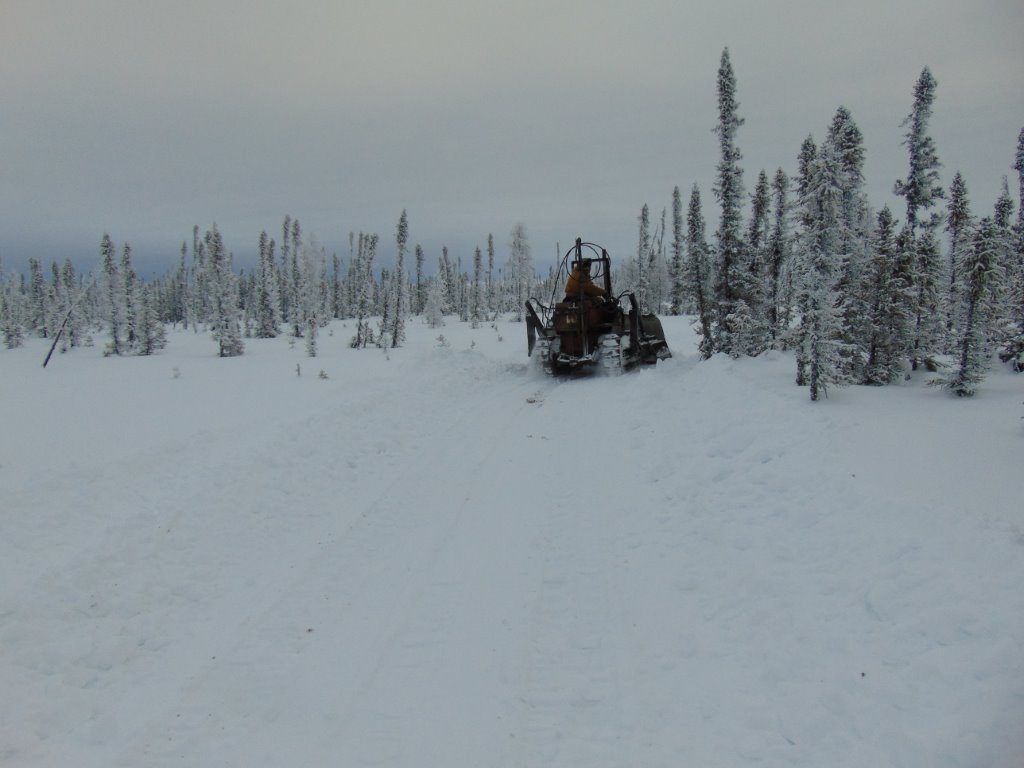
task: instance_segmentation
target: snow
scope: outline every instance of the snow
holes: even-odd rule
[[[955,399],[919,378],[898,387],[841,389],[811,404],[788,354],[700,362],[685,318],[663,318],[673,359],[620,377],[549,379],[526,356],[525,326],[505,321],[476,330],[450,319],[442,330],[411,321],[407,346],[392,351],[348,349],[354,325],[337,322],[319,337],[320,357],[306,358],[302,341],[247,339],[244,357],[220,360],[208,335],[174,331],[164,352],[149,358],[102,358],[102,343],[55,357],[44,370],[45,340],[0,353],[0,759],[7,766],[780,766],[1024,766],[1024,512],[1019,491],[1024,445],[1024,379],[997,367],[972,399]]]

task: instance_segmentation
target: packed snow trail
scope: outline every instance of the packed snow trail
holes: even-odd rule
[[[521,345],[492,329],[444,328],[450,342],[417,327],[403,351],[348,350],[341,331],[313,362],[279,340],[252,342],[243,359],[210,360],[207,339],[178,335],[164,358],[124,360],[60,357],[41,375],[36,362],[0,376],[2,421],[16,425],[27,398],[41,404],[22,444],[0,442],[0,495],[6,523],[0,551],[0,757],[6,766],[336,765],[355,766],[690,765],[849,766],[1012,766],[1024,751],[1024,596],[1024,524],[1011,482],[1019,468],[1021,428],[1005,419],[1005,406],[1022,400],[1021,378],[994,376],[987,389],[997,407],[944,399],[939,392],[912,387],[849,391],[812,407],[791,383],[791,359],[698,362],[680,343],[688,328],[667,324],[675,358],[628,375],[554,380],[526,364]],[[961,458],[943,447],[950,434],[973,451]],[[920,437],[914,453],[891,440],[910,432]],[[81,409],[71,430],[60,414]]]

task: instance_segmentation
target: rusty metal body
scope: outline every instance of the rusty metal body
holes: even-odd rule
[[[642,364],[651,364],[671,356],[660,322],[654,314],[641,314],[635,295],[629,291],[617,296],[612,292],[610,258],[602,247],[577,239],[575,246],[564,255],[559,271],[559,277],[569,277],[575,269],[589,276],[589,281],[571,280],[579,289],[572,295],[566,295],[562,301],[556,301],[558,286],[549,306],[532,298],[526,301],[527,317],[528,354],[533,355],[536,350],[546,372],[551,374],[571,372],[586,367],[595,366],[610,372],[618,372]]]

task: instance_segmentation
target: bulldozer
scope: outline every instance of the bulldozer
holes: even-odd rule
[[[615,374],[642,364],[654,364],[671,356],[660,321],[655,314],[641,312],[636,296],[630,290],[617,295],[612,290],[610,257],[604,247],[577,239],[574,246],[564,254],[557,273],[558,277],[550,303],[544,304],[532,296],[525,302],[528,346],[528,355],[532,357],[536,352],[546,373],[553,375],[570,373],[589,368]],[[565,296],[559,300],[562,282],[567,280]]]

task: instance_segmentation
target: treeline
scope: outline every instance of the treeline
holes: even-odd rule
[[[745,194],[737,135],[745,120],[739,116],[735,77],[727,48],[720,59],[718,87],[720,157],[713,192],[720,209],[718,230],[708,242],[699,187],[693,186],[685,216],[679,188],[674,189],[669,234],[664,211],[652,235],[648,206],[640,211],[638,253],[627,269],[627,279],[648,307],[695,314],[701,354],[757,355],[768,349],[794,350],[797,382],[816,400],[834,385],[851,384],[882,385],[902,380],[919,367],[944,373],[937,381],[960,395],[972,395],[996,353],[1017,372],[1024,370],[1024,209],[1015,208],[1005,176],[993,211],[980,217],[971,210],[966,182],[957,171],[948,190],[939,185],[940,159],[929,128],[938,83],[926,67],[914,87],[912,109],[903,123],[909,170],[905,179],[895,180],[894,192],[906,201],[902,222],[887,206],[875,211],[865,193],[863,137],[848,109],[839,106],[820,143],[809,135],[802,143],[793,177],[779,168],[772,177],[762,170],[751,195]],[[1013,167],[1024,198],[1024,129],[1020,130]]]
[[[149,355],[166,345],[166,325],[211,333],[219,356],[243,355],[246,338],[271,338],[282,335],[305,339],[308,354],[316,356],[318,331],[334,319],[356,320],[352,347],[400,346],[405,338],[405,323],[413,314],[438,327],[449,314],[477,326],[501,313],[515,313],[521,320],[524,301],[533,292],[551,287],[554,276],[545,281],[536,278],[525,226],[517,223],[511,232],[507,259],[499,265],[493,234],[487,237],[485,254],[478,246],[469,265],[442,247],[433,274],[428,275],[425,250],[417,244],[410,255],[408,215],[403,210],[396,228],[397,261],[392,268],[376,268],[375,261],[380,240],[377,234],[350,233],[348,258],[327,254],[314,238],[304,239],[299,219],[285,215],[279,240],[260,232],[255,269],[237,273],[216,225],[202,235],[196,225],[190,242],[183,242],[177,269],[146,284],[134,268],[131,245],[126,242],[119,250],[106,233],[100,243],[100,273],[87,279],[77,274],[71,261],[52,265],[48,278],[39,259],[29,259],[28,274],[0,276],[0,333],[7,348],[19,347],[27,335],[54,339],[61,351],[94,343],[94,334],[106,333],[106,355]]]
[[[839,107],[820,141],[809,135],[798,149],[794,173],[761,171],[751,194],[744,189],[736,81],[727,49],[721,55],[717,84],[719,160],[712,192],[719,207],[718,229],[708,237],[700,187],[692,186],[686,206],[678,186],[655,223],[646,204],[640,211],[636,254],[618,263],[615,288],[634,290],[644,308],[664,313],[694,315],[702,355],[754,356],[772,348],[794,351],[797,382],[816,400],[834,386],[848,384],[882,385],[899,381],[921,367],[944,374],[938,380],[960,395],[972,394],[995,354],[1018,371],[1024,369],[1024,210],[1014,205],[1005,176],[994,210],[980,217],[971,210],[967,185],[958,171],[947,190],[939,184],[939,155],[929,129],[938,83],[926,67],[914,86],[912,107],[904,122],[908,164],[906,179],[894,180],[894,192],[906,202],[902,222],[888,206],[876,211],[866,197],[864,137],[847,108]],[[465,262],[447,251],[429,258],[420,245],[410,248],[408,218],[403,210],[395,230],[396,262],[390,269],[375,266],[379,235],[350,233],[348,256],[328,255],[314,238],[305,238],[297,218],[285,216],[279,237],[260,232],[256,268],[237,274],[216,225],[202,235],[196,226],[175,270],[145,285],[136,275],[129,244],[117,251],[108,235],[100,242],[102,273],[85,281],[69,262],[51,265],[48,279],[39,260],[29,260],[28,276],[0,278],[0,332],[7,347],[19,346],[26,334],[59,339],[60,349],[91,343],[94,332],[106,331],[108,354],[149,354],[164,345],[166,324],[211,332],[220,356],[243,354],[245,338],[304,337],[308,354],[316,355],[317,332],[333,319],[355,319],[354,347],[402,345],[407,320],[414,315],[435,326],[451,315],[476,326],[504,312],[521,321],[525,298],[556,296],[561,278],[551,268],[545,278],[536,274],[524,225],[516,224],[500,258],[492,235]],[[1014,167],[1024,194],[1024,130],[1020,131]],[[427,259],[436,257],[436,268],[427,276]]]

